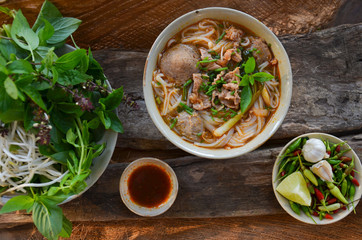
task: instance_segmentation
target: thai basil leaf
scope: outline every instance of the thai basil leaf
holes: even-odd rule
[[[40,45],[44,46],[48,43],[46,41],[52,37],[54,33],[54,28],[50,23],[50,22],[43,18],[44,26],[40,28],[38,28],[37,33],[40,41]]]
[[[21,196],[16,196],[7,201],[5,205],[1,208],[0,213],[1,214],[7,213],[20,210],[25,210],[29,209],[33,206],[34,202],[34,199],[29,196],[23,195],[19,195]]]
[[[81,20],[74,18],[67,17],[63,17],[61,18],[57,18],[50,20],[51,25],[54,27],[54,33],[51,38],[47,40],[48,45],[49,44],[56,44],[62,42],[68,38],[73,32],[75,32],[81,23]]]
[[[22,13],[20,9],[16,15],[13,22],[10,33],[13,40],[15,41],[18,46],[26,50],[30,50],[31,52],[39,46],[39,39],[37,35],[30,27],[26,19]],[[23,40],[18,38],[23,38]]]
[[[121,133],[125,132],[124,131],[122,124],[118,117],[114,112],[111,111],[106,113],[110,120],[111,120],[111,124],[110,128],[116,132]]]
[[[247,74],[243,75],[242,80],[241,80],[239,85],[242,86],[247,86],[249,83],[249,76],[250,75]]]
[[[58,78],[57,83],[58,83],[64,86],[75,85],[86,82],[88,80],[92,80],[92,77],[86,74],[80,72],[76,70],[65,70],[67,71],[62,71],[58,72]]]
[[[74,118],[72,115],[61,112],[59,110],[53,109],[53,111],[49,114],[52,116],[51,121],[56,127],[58,129],[63,133],[66,134],[69,129],[70,128],[74,128]]]
[[[71,70],[75,68],[86,54],[86,50],[82,49],[78,49],[74,51],[63,55],[56,60],[55,65],[59,71],[59,69],[60,69],[64,71],[67,70]]]
[[[12,54],[16,54],[16,52],[17,52],[15,47],[10,41],[2,39],[0,39],[0,52],[5,59],[9,61],[10,59],[10,55]]]
[[[62,15],[58,9],[50,2],[46,0],[43,4],[41,9],[35,22],[32,28],[35,31],[39,28],[43,21],[43,19],[45,19],[50,22],[53,19],[62,17]]]
[[[62,210],[59,206],[46,204],[44,202],[40,202],[36,201],[33,206],[33,215],[32,215],[34,223],[41,234],[47,238],[51,240],[54,239],[58,239],[58,235],[59,235],[62,229],[63,215]]]
[[[47,109],[45,104],[42,98],[42,97],[38,91],[37,89],[30,85],[28,85],[20,89],[27,95],[41,108],[46,111],[47,111]]]
[[[106,129],[109,129],[112,123],[111,120],[103,111],[99,110],[95,112],[97,113],[97,114],[103,124]]]
[[[59,232],[59,236],[65,238],[69,238],[71,236],[72,230],[72,224],[63,214],[63,220],[62,229],[60,233]]]
[[[254,70],[256,65],[255,58],[253,57],[249,57],[245,64],[244,65],[244,69],[245,73],[252,73]]]
[[[248,86],[243,87],[242,92],[241,90],[240,110],[242,114],[246,112],[252,100],[252,92],[250,86],[251,85],[246,85]]]
[[[263,82],[271,80],[275,77],[274,76],[265,72],[259,72],[257,73],[256,73],[252,75],[256,81]]]
[[[66,135],[66,138],[67,142],[77,148],[79,147],[79,145],[75,143],[75,142],[78,137],[76,134],[75,135],[72,129],[69,129]]]
[[[99,101],[99,103],[103,104],[105,107],[104,111],[105,110],[109,111],[113,110],[117,108],[121,102],[123,98],[123,87],[119,87],[121,88],[116,89],[105,98],[101,98]]]
[[[102,68],[98,62],[94,59],[90,48],[88,51],[89,61],[89,65],[88,69],[86,73],[93,76],[95,80],[96,79],[99,79],[103,81],[106,79],[104,75],[103,69]]]
[[[8,123],[14,121],[22,121],[24,118],[24,105],[21,101],[12,99],[6,92],[5,88],[1,86],[0,87],[0,120],[4,123]]]
[[[54,160],[60,163],[65,164],[67,163],[67,160],[69,156],[69,151],[64,151],[62,152],[58,152],[51,155],[50,157]]]
[[[21,59],[20,60],[16,60],[10,63],[7,68],[11,73],[18,74],[28,74],[33,72],[34,70],[32,66],[28,61]]]
[[[17,100],[18,98],[18,90],[15,84],[12,79],[8,78],[4,81],[4,86],[7,93],[12,99]]]

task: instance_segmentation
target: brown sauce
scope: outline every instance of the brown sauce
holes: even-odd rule
[[[170,194],[172,186],[170,177],[166,171],[162,168],[155,165],[150,164],[136,168],[131,174],[127,181],[131,201],[141,206],[150,208],[159,206],[167,200]]]

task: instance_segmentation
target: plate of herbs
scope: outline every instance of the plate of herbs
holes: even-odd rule
[[[123,133],[123,127],[115,111],[123,97],[123,88],[112,90],[99,63],[94,59],[91,50],[81,49],[76,45],[71,35],[79,27],[81,20],[63,16],[52,3],[45,1],[32,28],[21,11],[0,7],[0,12],[8,15],[13,19],[12,24],[3,24],[0,30],[0,194],[2,203],[1,214],[19,210],[31,212],[34,223],[40,232],[48,239],[71,236],[72,224],[63,214],[62,210],[58,205],[76,198],[96,182],[108,165],[114,149],[118,133]],[[75,48],[64,44],[69,37],[72,38]]]

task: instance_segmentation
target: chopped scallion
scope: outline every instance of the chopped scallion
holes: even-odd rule
[[[225,30],[216,41],[215,43],[217,44],[222,40],[226,33]]]

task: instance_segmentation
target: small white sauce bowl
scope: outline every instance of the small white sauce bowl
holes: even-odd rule
[[[301,211],[300,215],[296,214],[291,208],[289,204],[289,201],[276,191],[276,187],[279,185],[280,181],[276,181],[278,173],[279,167],[279,162],[280,158],[287,148],[296,140],[302,137],[316,138],[323,140],[327,140],[331,143],[335,144],[336,143],[344,142],[344,141],[332,135],[327,134],[323,133],[308,133],[299,136],[290,141],[281,151],[276,160],[273,168],[272,179],[272,183],[274,192],[277,199],[282,208],[290,215],[296,219],[305,223],[315,224],[310,217],[307,216]],[[344,218],[353,211],[352,205],[348,205],[347,210],[341,210],[337,213],[332,215],[334,219],[324,219],[320,220],[319,218],[312,215],[313,218],[318,225],[322,225],[334,223]],[[362,167],[361,162],[358,156],[349,145],[346,143],[341,147],[341,151],[350,148],[352,149],[343,155],[353,158],[354,156],[355,169],[360,173],[355,173],[355,177],[361,185],[362,181]],[[356,191],[354,199],[360,199],[362,194],[362,186],[356,187]],[[356,207],[360,200],[354,202],[354,206]]]
[[[149,115],[156,126],[163,135],[176,146],[191,154],[204,158],[221,159],[236,157],[254,150],[260,146],[272,136],[280,126],[286,115],[290,104],[292,93],[292,76],[291,67],[287,53],[279,40],[262,22],[247,14],[233,9],[217,7],[196,10],[188,13],[176,19],[164,29],[155,41],[148,55],[144,69],[143,84],[144,98]],[[229,150],[223,149],[209,149],[197,146],[184,140],[169,128],[162,118],[156,104],[151,83],[153,75],[153,72],[156,68],[158,55],[165,47],[169,39],[186,27],[206,18],[224,20],[233,22],[247,28],[271,44],[271,48],[279,64],[279,69],[281,81],[281,97],[279,106],[277,110],[265,126],[262,132],[242,147],[234,148]]]
[[[154,158],[141,158],[134,161],[127,166],[122,175],[120,181],[120,194],[123,202],[129,210],[140,216],[151,217],[159,215],[165,212],[171,207],[175,200],[178,192],[178,182],[177,177],[175,173],[171,167],[166,163],[158,159]],[[171,191],[169,196],[167,200],[160,205],[159,206],[150,208],[141,206],[135,203],[131,200],[129,191],[128,186],[128,180],[134,170],[140,167],[147,165],[155,165],[163,169],[169,176],[171,183]]]

